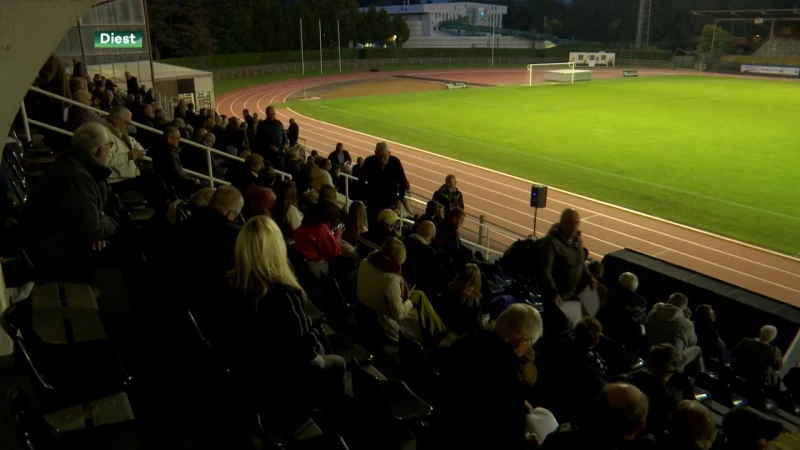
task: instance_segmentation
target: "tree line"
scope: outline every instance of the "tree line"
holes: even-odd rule
[[[377,42],[384,43],[395,43],[399,46],[409,38],[409,28],[401,16],[390,17],[385,11],[378,11],[373,7],[361,14],[357,0],[301,0],[290,2],[269,0],[147,0],[148,15],[156,59],[187,56],[203,56],[218,54],[272,52],[300,50],[300,24],[302,19],[303,45],[306,50],[317,50],[320,46],[320,19],[322,35],[322,47],[328,49],[337,48],[337,19],[342,47],[350,42],[357,43]]]
[[[287,51],[300,49],[300,23],[302,19],[305,49],[318,49],[320,40],[318,20],[322,19],[322,48],[337,48],[337,19],[343,47],[350,43],[387,42],[396,34],[398,46],[408,39],[409,29],[402,17],[391,18],[386,12],[371,8],[365,13],[359,12],[359,0],[147,0],[152,38],[157,58],[219,54]],[[485,0],[489,3],[508,6],[508,13],[503,20],[503,28],[555,34],[560,38],[627,45],[635,39],[639,0]],[[776,9],[793,7],[794,0],[653,0],[652,5],[650,39],[651,47],[674,50],[688,36],[699,35],[702,27],[710,21],[691,15],[693,10],[738,9]],[[754,25],[721,23],[731,35],[749,35],[763,30]],[[362,0],[378,6],[397,4],[397,0]]]

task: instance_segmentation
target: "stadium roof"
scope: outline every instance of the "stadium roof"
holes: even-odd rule
[[[800,21],[800,8],[792,9],[778,9],[744,10],[726,10],[704,11],[692,11],[692,14],[696,16],[705,17],[719,20],[732,21],[754,21],[760,19],[764,21]]]

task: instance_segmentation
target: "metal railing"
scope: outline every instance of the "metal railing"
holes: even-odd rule
[[[230,184],[228,181],[214,177],[213,168],[212,154],[239,162],[244,162],[244,159],[206,146],[186,139],[181,138],[180,142],[186,145],[205,151],[208,174],[206,175],[184,168],[183,171],[196,177],[209,181],[213,184],[225,185]],[[23,101],[20,108],[24,128],[27,139],[30,143],[31,139],[29,124],[33,124],[44,129],[71,136],[73,135],[70,131],[32,119],[29,119]],[[90,110],[102,116],[107,116],[108,112],[60,96],[41,89],[37,87],[31,86],[29,90],[52,98],[68,104]],[[137,122],[131,121],[131,125],[139,129],[160,135],[164,135],[162,131]],[[291,175],[282,171],[276,170],[275,173],[283,179],[292,179]],[[151,160],[147,156],[145,160]]]

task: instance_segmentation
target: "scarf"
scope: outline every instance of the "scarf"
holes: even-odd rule
[[[368,255],[367,260],[371,264],[382,271],[398,275],[402,281],[402,293],[403,299],[408,299],[410,294],[408,286],[401,274],[402,269],[400,264],[381,254],[377,250]]]

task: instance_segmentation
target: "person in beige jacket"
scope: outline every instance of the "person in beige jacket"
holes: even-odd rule
[[[145,150],[138,142],[127,134],[127,129],[132,120],[132,114],[130,110],[120,106],[111,109],[104,124],[113,143],[103,164],[113,171],[107,182],[113,184],[128,179],[133,179],[141,174],[135,162],[145,157]]]

